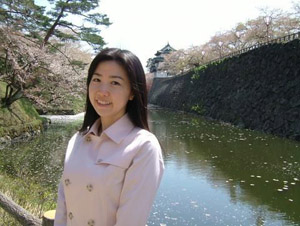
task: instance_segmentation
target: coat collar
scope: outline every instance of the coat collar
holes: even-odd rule
[[[105,130],[101,133],[103,133],[108,136],[111,140],[118,144],[131,132],[134,127],[134,126],[129,117],[127,113],[119,119],[110,126]],[[98,134],[98,129],[101,123],[101,118],[99,117],[92,126],[86,135],[91,134],[93,134],[98,136],[101,134]]]

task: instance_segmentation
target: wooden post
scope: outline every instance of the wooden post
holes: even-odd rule
[[[42,219],[42,226],[52,226],[54,225],[55,213],[57,211],[53,210],[48,210],[50,211],[45,212]]]

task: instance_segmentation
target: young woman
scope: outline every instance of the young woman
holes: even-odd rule
[[[138,58],[129,51],[111,48],[102,51],[95,57],[91,64],[88,72],[87,85],[86,111],[82,127],[70,140],[67,148],[64,165],[64,169],[58,193],[58,202],[54,226],[68,225],[77,226],[145,226],[157,190],[160,183],[164,168],[160,144],[156,138],[149,130],[147,119],[147,95],[144,71]]]

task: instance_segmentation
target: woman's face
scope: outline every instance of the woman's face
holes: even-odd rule
[[[127,74],[123,67],[114,61],[104,61],[99,64],[96,69],[92,77],[91,81],[89,85],[89,98],[92,105],[99,116],[101,116],[102,130],[106,129],[108,127],[123,116],[126,112],[126,108],[128,101],[133,99],[130,82]]]

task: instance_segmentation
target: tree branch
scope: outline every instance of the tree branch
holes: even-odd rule
[[[80,75],[77,71],[72,64],[71,59],[58,48],[53,45],[50,43],[48,43],[50,46],[54,48],[58,51],[65,57],[66,57],[66,58],[70,64],[70,65],[77,75]]]
[[[64,5],[61,9],[60,13],[59,14],[54,23],[48,31],[46,35],[42,44],[42,48],[43,47],[47,44],[50,37],[53,33],[60,20],[63,15],[66,8]],[[67,3],[71,0],[66,0],[66,4]]]
[[[78,35],[80,33],[76,31],[70,26],[65,24],[59,23],[57,24],[60,26],[65,27],[69,29],[73,32]],[[72,26],[79,28],[80,28],[80,26],[74,25],[72,23]]]

